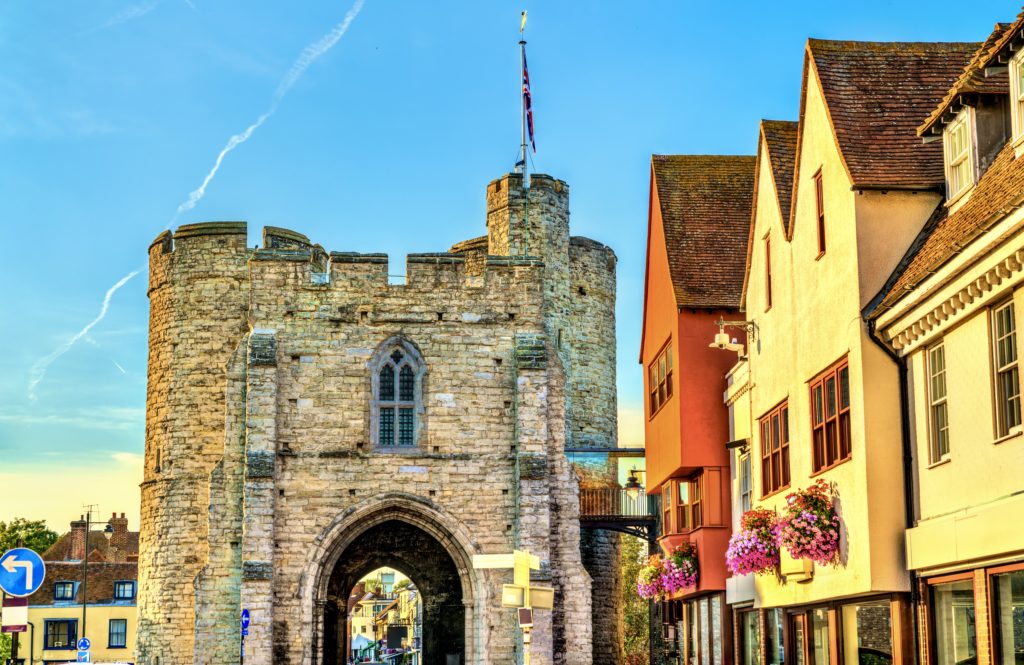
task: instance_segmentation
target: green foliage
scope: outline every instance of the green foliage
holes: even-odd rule
[[[394,586],[394,591],[397,592],[410,586],[412,581],[408,579],[404,579],[397,582]]]
[[[646,543],[639,538],[624,535],[621,539],[621,556],[620,569],[623,582],[624,634],[626,661],[627,665],[647,665],[649,661],[649,635],[648,631],[649,613],[648,602],[637,595],[636,588],[637,576],[641,567],[647,560]]]
[[[0,662],[6,662],[6,660],[10,658],[12,646],[12,638],[10,633],[0,633]]]
[[[0,553],[15,547],[22,546],[33,550],[41,554],[54,544],[58,537],[57,533],[47,528],[45,521],[41,520],[27,520],[23,518],[16,518],[8,523],[0,521]]]

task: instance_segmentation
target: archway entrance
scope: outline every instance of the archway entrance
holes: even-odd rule
[[[463,600],[463,587],[458,568],[449,551],[430,533],[410,523],[396,519],[389,519],[375,524],[358,535],[342,551],[329,576],[324,617],[322,664],[327,665],[344,665],[351,656],[351,631],[348,614],[351,595],[361,580],[379,568],[392,568],[410,579],[420,595],[422,614],[422,635],[418,662],[424,665],[460,665],[465,662],[466,640],[466,612]]]

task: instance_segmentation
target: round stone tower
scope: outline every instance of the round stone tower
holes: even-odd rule
[[[246,328],[248,298],[246,224],[231,221],[181,226],[173,235],[167,230],[150,245],[150,321],[145,458],[141,508],[137,656],[139,662],[161,665],[192,662],[195,618],[193,582],[206,560],[210,472],[223,452],[225,365]]]

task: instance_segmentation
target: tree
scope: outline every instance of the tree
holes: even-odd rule
[[[621,540],[621,572],[623,581],[624,635],[624,643],[626,655],[626,664],[631,665],[647,665],[649,661],[649,602],[639,597],[636,588],[636,581],[639,570],[647,558],[646,551],[646,542],[633,536],[623,536]]]
[[[12,643],[12,638],[10,633],[0,633],[0,662],[5,662],[11,657]]]
[[[36,551],[40,555],[56,542],[59,534],[47,528],[45,521],[41,520],[29,520],[22,518],[16,518],[8,523],[0,521],[0,554],[10,549],[20,545]]]

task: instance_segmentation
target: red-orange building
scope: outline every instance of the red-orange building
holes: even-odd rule
[[[698,588],[685,590],[663,607],[670,634],[680,629],[693,636],[693,647],[718,651],[708,662],[731,663],[731,622],[725,600],[726,577],[725,554],[730,534],[730,458],[726,444],[731,440],[727,410],[721,406],[726,374],[737,361],[737,353],[709,347],[719,329],[717,320],[738,320],[753,197],[755,158],[746,156],[656,156],[652,158],[644,309],[640,361],[644,368],[648,492],[661,494],[663,515],[661,545],[666,554],[685,540],[696,544],[699,561]],[[740,342],[747,337],[739,330]]]

